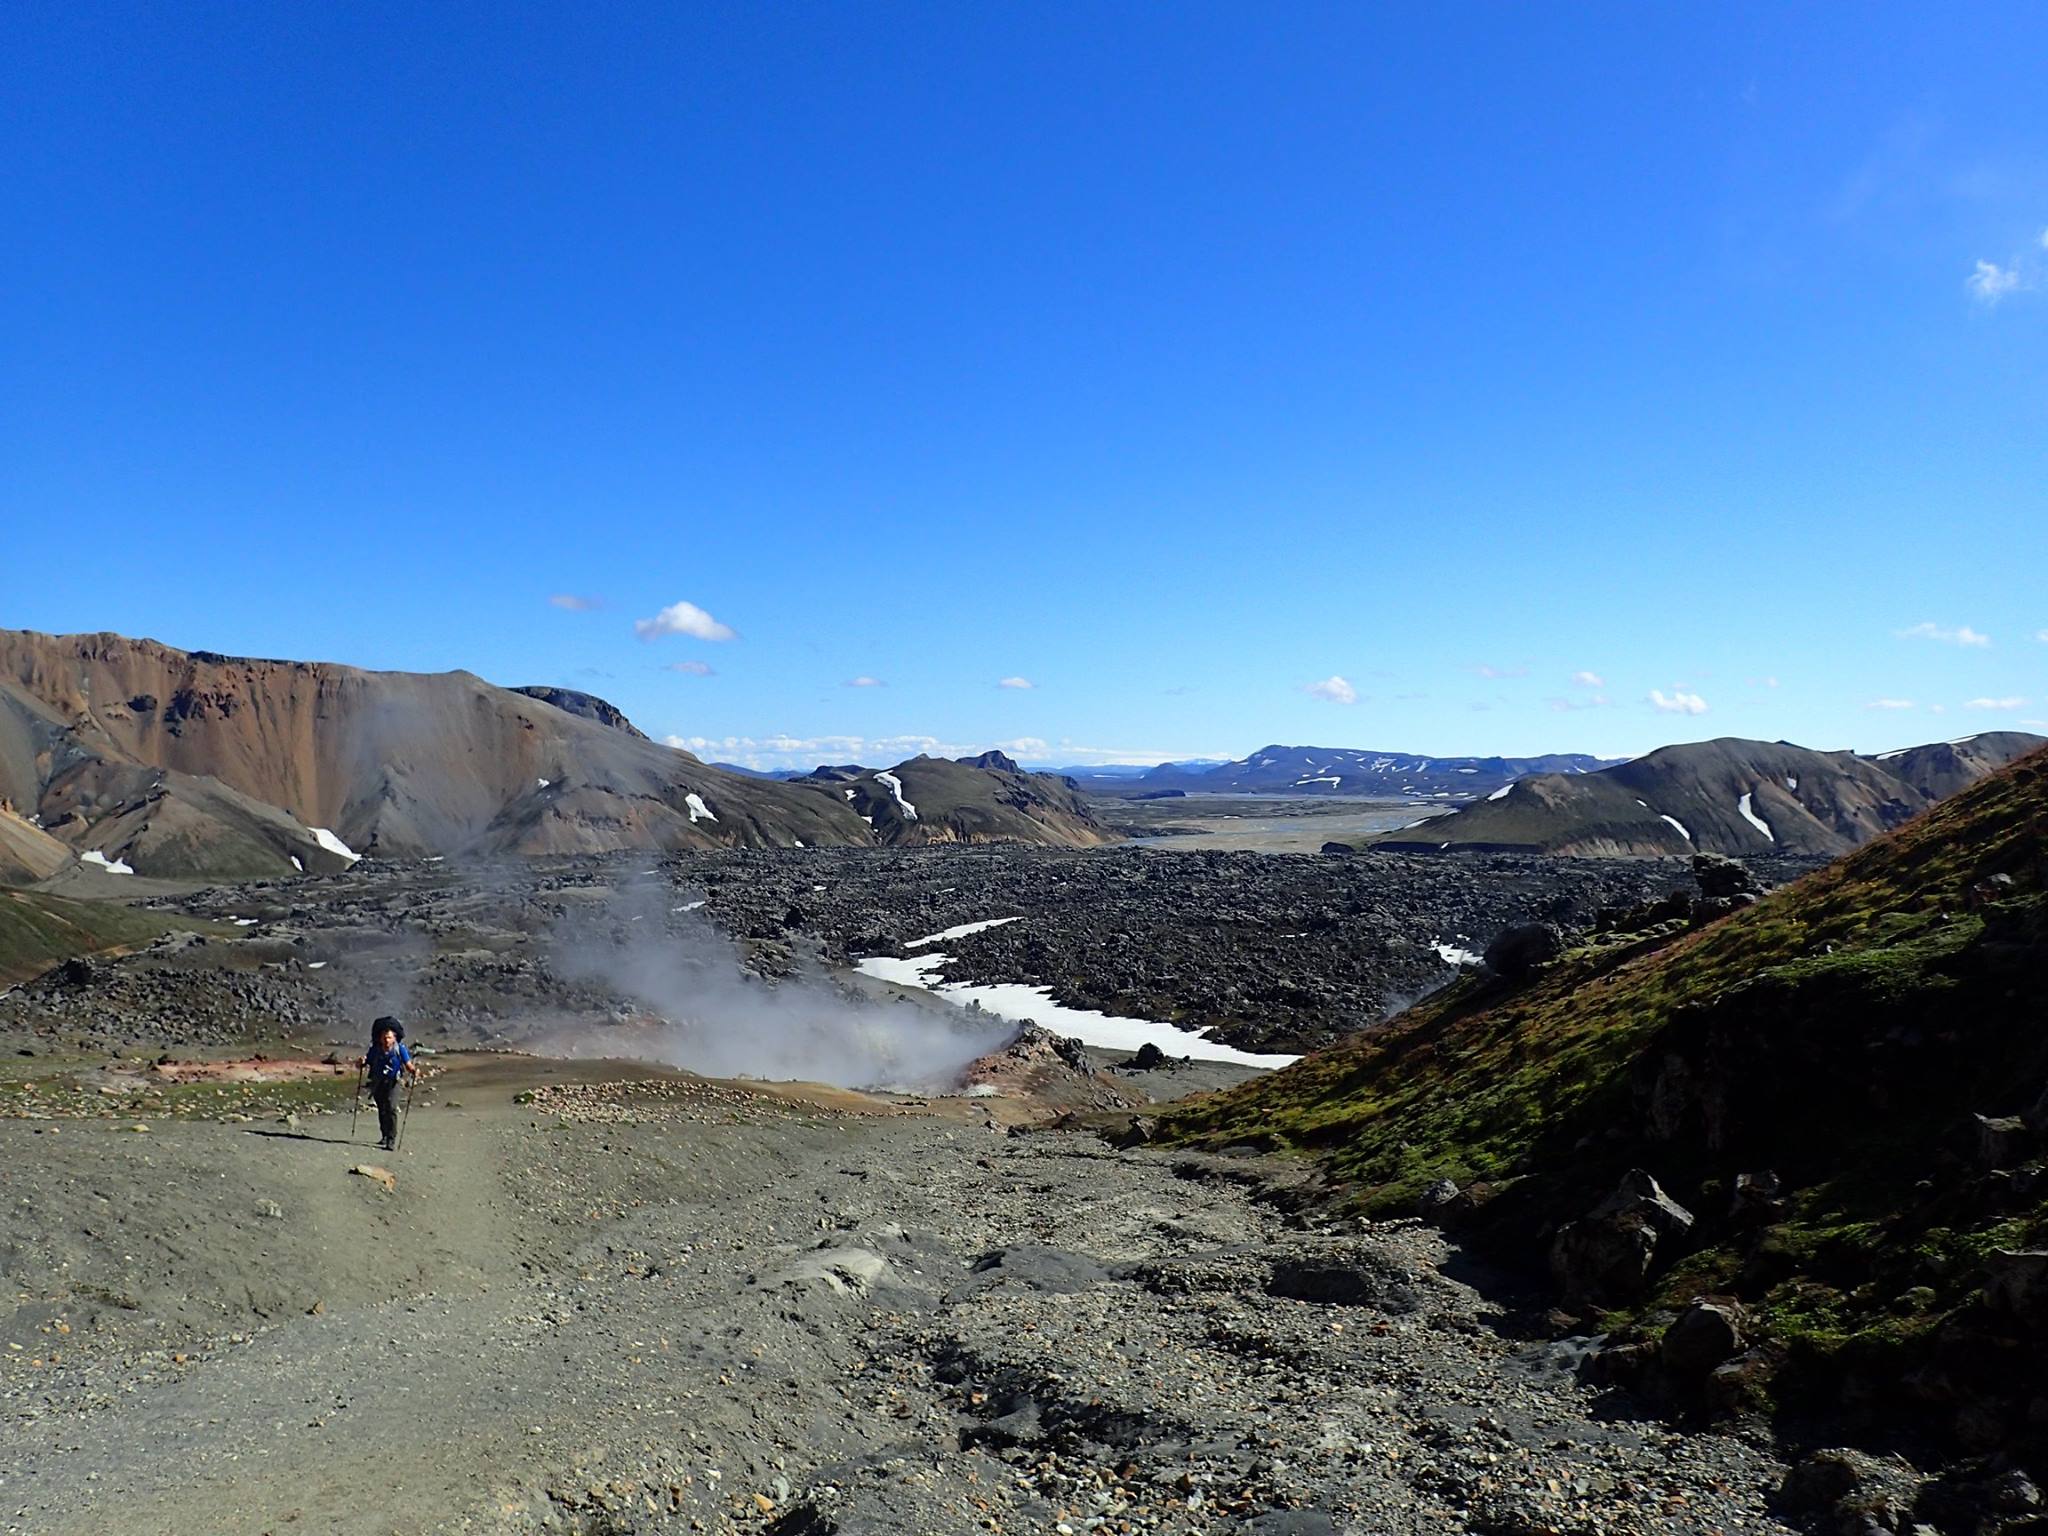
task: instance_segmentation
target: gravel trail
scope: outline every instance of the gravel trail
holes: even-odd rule
[[[7,1280],[0,1530],[27,1533],[685,1531],[850,1532],[1763,1532],[1781,1465],[1745,1439],[1683,1434],[1591,1395],[1558,1349],[1508,1340],[1434,1233],[1416,1226],[1326,1228],[1288,1209],[1254,1165],[1114,1150],[1084,1134],[1006,1133],[979,1103],[909,1109],[843,1094],[789,1095],[502,1057],[449,1071],[395,1157],[341,1145],[346,1116],[312,1115],[296,1136],[214,1123],[0,1123],[0,1154],[21,1197],[0,1214],[0,1267]],[[346,1170],[364,1160],[391,1168],[395,1191]]]

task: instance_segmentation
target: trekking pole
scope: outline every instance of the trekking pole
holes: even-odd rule
[[[409,1074],[407,1078],[406,1090],[398,1133],[394,1138],[393,1151],[398,1150],[402,1144],[405,1126],[409,1118],[409,1114],[417,1079],[417,1074]]]
[[[363,1064],[359,1063],[358,1077],[352,1102],[350,1132],[350,1144],[354,1144],[357,1114],[359,1108],[365,1070]]]

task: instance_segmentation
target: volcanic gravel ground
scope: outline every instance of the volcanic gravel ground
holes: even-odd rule
[[[1455,1278],[1441,1239],[1416,1226],[1327,1225],[1253,1164],[1114,1150],[1080,1134],[1015,1135],[837,1095],[808,1104],[712,1085],[616,1088],[561,1063],[475,1058],[439,1079],[396,1156],[341,1145],[344,1116],[314,1115],[298,1136],[206,1123],[0,1122],[0,1158],[25,1198],[0,1208],[0,1270],[14,1295],[0,1357],[0,1530],[38,1533],[478,1532],[1067,1533],[1778,1532],[1766,1495],[1784,1470],[1744,1438],[1678,1434],[1578,1385],[1559,1346],[1521,1346],[1492,1330],[1496,1309]],[[367,1156],[395,1173],[394,1190],[347,1170]]]
[[[1025,919],[945,944],[944,980],[1043,984],[1065,1004],[1182,1023],[1249,1050],[1304,1049],[1376,1022],[1454,974],[1435,944],[1478,950],[1505,925],[1532,918],[1582,922],[1603,904],[1635,902],[1691,883],[1683,863],[1503,857],[1299,856],[1123,849],[1086,852],[983,847],[892,851],[822,850],[573,859],[484,865],[362,863],[344,875],[212,890],[160,904],[221,922],[241,938],[176,938],[140,955],[71,968],[0,996],[0,1030],[102,1048],[206,1045],[289,1035],[355,1039],[367,1018],[386,1012],[426,1020],[437,1038],[516,1044],[561,1018],[600,1018],[629,1004],[596,967],[565,964],[564,951],[625,946],[708,921],[740,942],[748,966],[774,977],[809,961],[846,963],[965,922],[1006,915]],[[1781,860],[1759,871],[1780,879],[1797,867]]]

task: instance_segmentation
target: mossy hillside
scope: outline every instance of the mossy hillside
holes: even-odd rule
[[[1404,1210],[1427,1184],[1447,1176],[1466,1190],[1471,1237],[1534,1268],[1542,1263],[1550,1230],[1584,1212],[1631,1166],[1647,1167],[1701,1218],[1695,1248],[1616,1324],[1649,1325],[1658,1309],[1712,1290],[1742,1296],[1768,1346],[1817,1369],[1787,1374],[1788,1390],[1831,1391],[1846,1375],[1896,1373],[1973,1302],[1991,1252],[2048,1240],[2048,1199],[1978,1159],[1972,1114],[2016,1115],[2048,1087],[2048,1028],[2040,979],[2048,945],[2043,866],[2048,848],[2048,758],[2038,753],[1752,909],[1647,951],[1579,950],[1520,992],[1475,978],[1426,1001],[1386,1029],[1172,1118],[1168,1135],[1214,1144],[1249,1140],[1317,1155],[1365,1211]],[[1785,1206],[1767,1227],[1733,1220],[1728,1197],[1736,1174],[1771,1169],[1785,1181]]]
[[[71,957],[146,943],[175,927],[196,926],[162,913],[137,909],[113,903],[81,901],[19,890],[0,890],[0,986],[15,984]]]

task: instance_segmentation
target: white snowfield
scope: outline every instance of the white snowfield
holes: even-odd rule
[[[1326,783],[1334,786],[1341,785],[1342,780],[1341,776],[1319,776],[1315,777],[1306,777],[1295,781],[1295,788],[1315,783]]]
[[[91,850],[78,855],[81,862],[98,866],[110,874],[121,875],[134,875],[134,869],[123,860],[117,859],[110,860],[105,853],[98,850]]]
[[[1770,827],[1753,809],[1753,794],[1745,791],[1738,799],[1737,808],[1742,817],[1774,843],[1775,835]]]
[[[860,960],[854,969],[862,975],[926,991],[962,1006],[977,1002],[987,1012],[1015,1022],[1032,1022],[1051,1032],[1107,1049],[1133,1052],[1149,1042],[1171,1056],[1185,1056],[1275,1070],[1300,1059],[1293,1055],[1248,1053],[1172,1025],[1114,1016],[1091,1010],[1068,1008],[1053,1001],[1049,989],[1018,984],[979,985],[936,983],[932,978],[950,957],[934,952],[906,958],[879,956]]]
[[[933,934],[905,942],[904,948],[915,948],[934,943],[970,935],[1021,920],[1018,916],[1008,916],[966,923],[945,929]]]
[[[690,820],[693,824],[700,820],[709,820],[715,822],[719,820],[700,795],[694,791],[687,793],[685,798]]]
[[[303,873],[304,867],[302,862],[296,855],[287,855],[295,870]]]
[[[332,831],[325,828],[310,828],[311,834],[320,847],[352,864],[361,858]]]
[[[1799,778],[1795,775],[1788,775],[1785,781],[1788,791],[1797,792],[1799,785]]]
[[[1482,965],[1482,956],[1458,945],[1443,941],[1436,941],[1431,946],[1446,963],[1457,967]]]
[[[889,790],[907,820],[917,820],[917,810],[904,796],[901,779],[890,771],[878,771],[874,776],[875,780]]]
[[[1668,823],[1690,842],[1695,840],[1689,830],[1675,818],[1667,814],[1660,814],[1662,819]]]
[[[1490,801],[1497,801],[1507,798],[1513,787],[1513,781],[1497,789],[1486,797]]]
[[[537,787],[541,789],[545,789],[549,787],[551,782],[548,778],[537,778]]]

